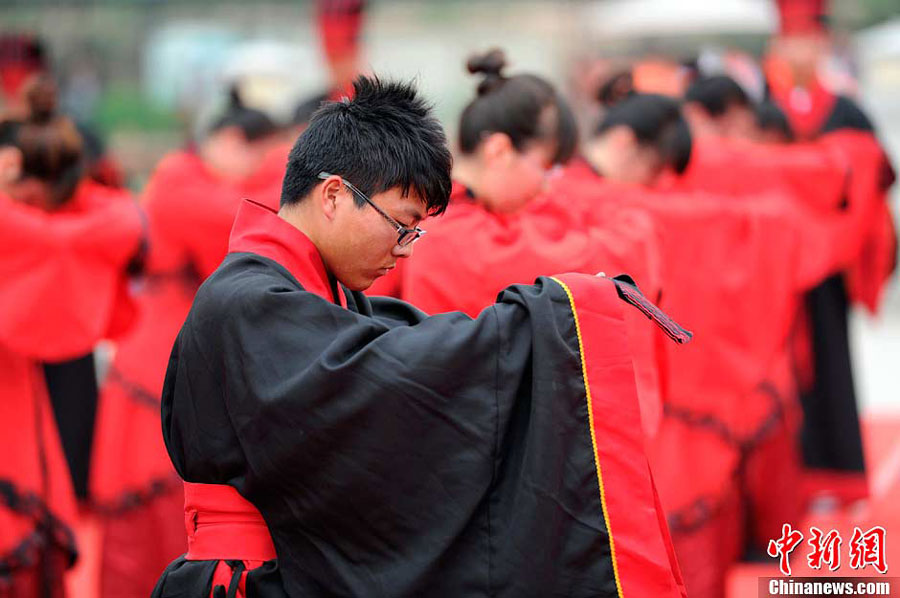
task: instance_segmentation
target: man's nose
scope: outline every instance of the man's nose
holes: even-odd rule
[[[392,254],[393,256],[399,258],[406,258],[410,257],[413,253],[413,243],[405,246],[401,246],[397,244],[393,247]]]

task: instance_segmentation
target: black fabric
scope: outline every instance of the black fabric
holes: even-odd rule
[[[815,377],[813,387],[800,395],[804,418],[801,433],[801,441],[804,464],[811,468],[845,472],[861,472],[865,470],[860,427],[850,354],[848,323],[850,305],[843,276],[839,274],[825,280],[806,295],[805,301],[811,325]],[[874,132],[873,124],[858,105],[845,96],[838,96],[832,111],[821,128],[821,133],[846,129]]]
[[[858,105],[850,99],[844,96],[837,96],[834,107],[822,127],[820,133],[824,133],[844,129],[849,129],[870,132],[874,133],[874,127],[871,121],[868,117]]]
[[[58,363],[47,363],[43,365],[47,389],[58,428],[63,450],[69,467],[76,496],[80,499],[86,499],[88,494],[89,469],[98,396],[98,388],[93,353],[81,357]]]
[[[429,317],[399,301],[350,293],[347,310],[305,291],[284,267],[254,254],[231,254],[201,288],[173,349],[164,387],[162,408],[164,439],[177,471],[189,482],[231,484],[260,510],[272,534],[285,593],[296,598],[343,596],[386,597],[601,597],[617,595],[608,540],[599,497],[576,332],[567,295],[557,283],[541,278],[536,285],[511,287],[475,320],[458,313]],[[209,587],[180,590],[174,574],[193,564],[175,563],[166,574],[168,592],[155,596],[208,596]]]
[[[212,590],[212,578],[219,561],[188,561],[182,556],[177,559],[166,568],[151,594],[151,598],[178,598],[199,597],[208,598]]]
[[[814,352],[814,384],[811,390],[801,395],[804,418],[801,434],[804,463],[811,468],[850,472],[864,472],[863,450],[850,355],[847,315],[849,305],[843,277],[835,274],[806,294],[806,303],[810,317]]]

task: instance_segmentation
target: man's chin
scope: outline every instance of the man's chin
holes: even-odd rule
[[[376,279],[381,276],[375,276],[374,278],[364,279],[354,281],[346,283],[342,282],[343,285],[348,289],[355,292],[361,292],[366,290],[372,286]]]

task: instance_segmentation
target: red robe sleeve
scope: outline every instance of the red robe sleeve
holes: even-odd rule
[[[841,130],[823,135],[819,142],[843,155],[848,163],[848,176],[846,184],[846,194],[848,221],[845,231],[854,250],[846,275],[848,292],[852,300],[863,305],[873,313],[878,311],[884,287],[896,268],[897,239],[892,211],[888,201],[888,190],[895,180],[894,172],[882,147],[872,133],[858,130]]]

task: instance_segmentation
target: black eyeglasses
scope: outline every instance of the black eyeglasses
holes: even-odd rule
[[[399,223],[378,206],[369,198],[352,184],[340,176],[341,181],[345,186],[371,206],[391,224],[395,228],[398,234],[397,246],[404,247],[410,245],[421,237],[426,231],[418,227],[412,228],[408,228]],[[317,175],[319,179],[325,180],[334,175],[326,172],[321,172]]]

